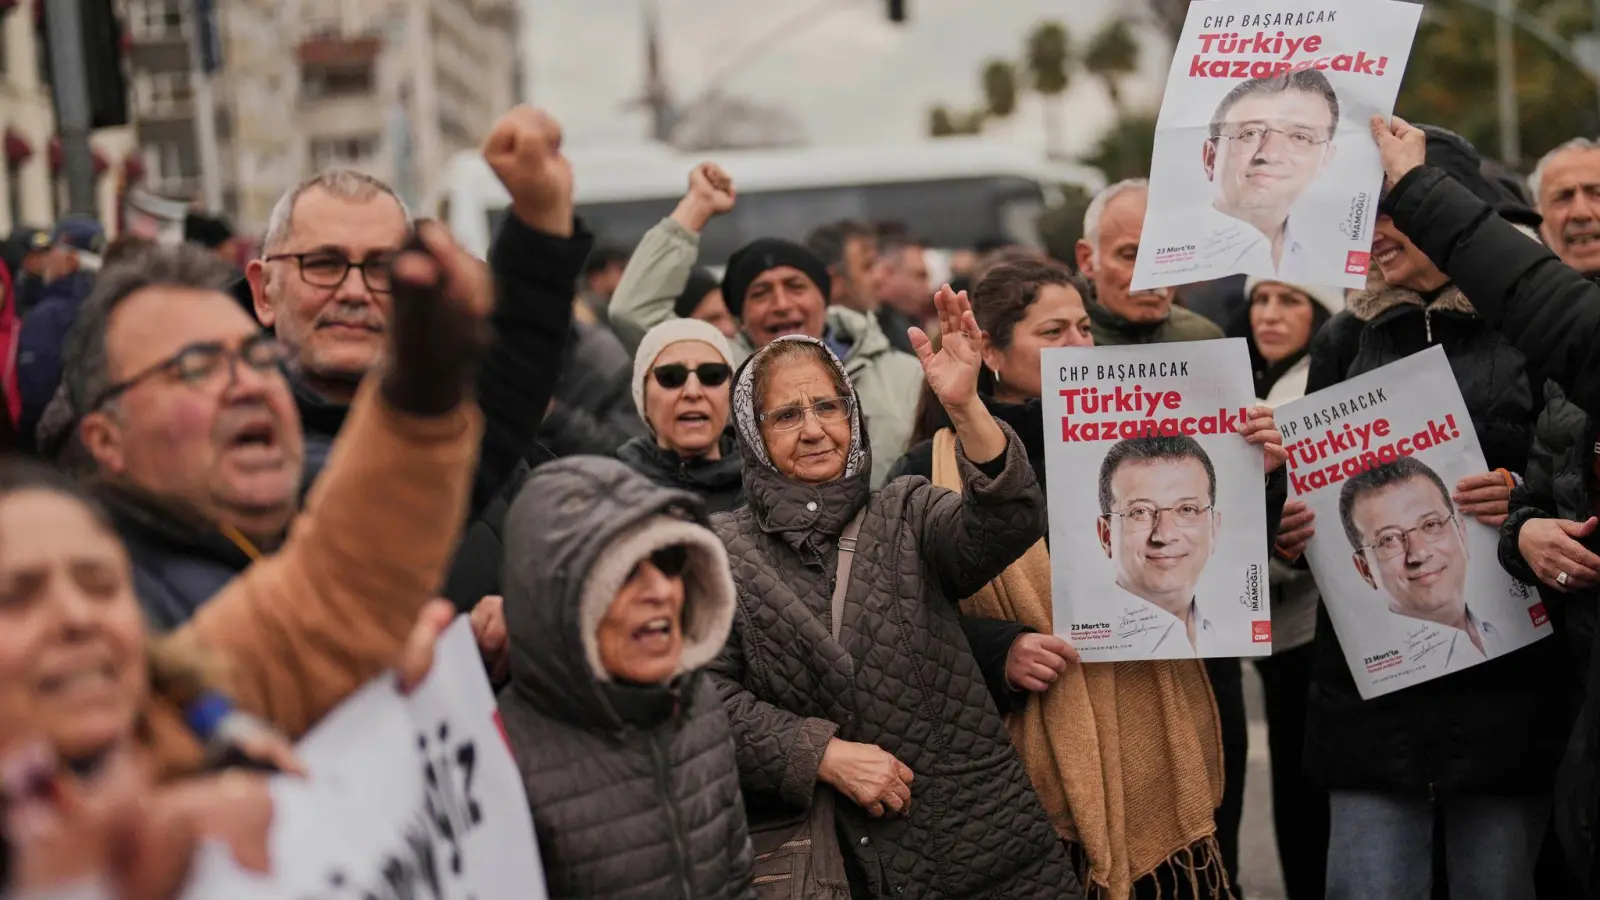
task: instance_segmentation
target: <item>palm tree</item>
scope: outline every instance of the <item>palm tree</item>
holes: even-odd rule
[[[982,85],[985,98],[987,115],[1001,119],[1007,118],[1015,112],[1018,92],[1014,69],[1010,63],[999,59],[988,62],[982,73]]]
[[[1047,153],[1054,158],[1064,158],[1064,126],[1060,99],[1069,86],[1072,50],[1069,34],[1064,26],[1057,22],[1042,22],[1029,35],[1027,46],[1027,65],[1033,88],[1041,97],[1045,128]]]
[[[1124,76],[1134,74],[1138,71],[1139,59],[1139,48],[1125,20],[1121,18],[1114,18],[1093,37],[1084,55],[1083,66],[1087,72],[1103,81],[1111,100],[1120,116],[1125,110],[1120,89],[1120,79]]]

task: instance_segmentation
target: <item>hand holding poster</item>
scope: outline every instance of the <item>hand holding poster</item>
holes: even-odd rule
[[[1382,0],[1340,0],[1287,4],[1279,0],[1206,0],[1192,3],[1176,51],[1158,121],[1151,169],[1150,204],[1131,287],[1136,291],[1242,274],[1277,278],[1297,284],[1364,286],[1383,168],[1368,125],[1371,115],[1391,115],[1422,8],[1420,4]]]
[[[342,704],[297,745],[296,752],[311,774],[305,780],[282,775],[273,779],[274,816],[268,841],[273,873],[267,879],[241,870],[225,852],[201,853],[185,894],[188,898],[339,900],[389,896],[465,900],[538,900],[547,896],[533,825],[522,782],[497,722],[497,709],[467,620],[462,616],[441,636],[429,677],[410,695],[399,694],[391,674],[374,680]]]
[[[1263,453],[1236,433],[1255,399],[1245,341],[1237,339],[1138,347],[1050,349],[1042,354],[1055,633],[1072,643],[1085,662],[1258,655],[1270,654],[1271,628],[1265,592],[1266,534]]]
[[[1498,531],[1461,512],[1453,498],[1460,479],[1484,474],[1487,466],[1444,349],[1436,347],[1278,408],[1278,419],[1290,457],[1290,498],[1304,501],[1314,514],[1316,530],[1306,554],[1361,697],[1374,697],[1458,671],[1529,644],[1552,633],[1547,615],[1536,594],[1502,570],[1497,557]]]

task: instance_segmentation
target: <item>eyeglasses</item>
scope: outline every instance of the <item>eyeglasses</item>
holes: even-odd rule
[[[801,428],[809,411],[820,422],[834,423],[847,420],[853,408],[854,400],[850,397],[837,397],[817,401],[809,406],[795,405],[779,407],[762,414],[758,420],[764,424],[769,423],[775,432],[786,432]]]
[[[1286,146],[1292,152],[1302,154],[1314,152],[1318,146],[1332,142],[1330,138],[1324,139],[1313,129],[1298,127],[1287,129],[1277,129],[1264,126],[1247,126],[1236,130],[1231,133],[1221,132],[1215,138],[1225,138],[1247,147],[1256,147],[1262,144],[1270,133],[1282,135],[1286,138]]]
[[[651,371],[657,384],[665,389],[681,389],[687,382],[689,375],[693,373],[702,386],[715,387],[724,384],[731,377],[732,371],[731,367],[724,363],[704,363],[692,369],[682,364],[666,364],[654,367]]]
[[[1121,512],[1114,511],[1106,515],[1120,517],[1135,530],[1146,531],[1153,529],[1159,520],[1162,513],[1170,513],[1179,527],[1193,527],[1203,522],[1206,516],[1214,507],[1210,505],[1203,506],[1195,503],[1185,503],[1174,506],[1162,507],[1145,504],[1136,504]]]
[[[296,260],[302,281],[317,287],[337,287],[343,284],[351,268],[359,268],[364,285],[373,293],[388,293],[390,289],[390,267],[395,257],[395,253],[382,253],[373,255],[358,263],[348,259],[341,254],[321,250],[302,253],[277,254],[264,257],[263,262]]]
[[[247,340],[236,349],[217,342],[203,342],[187,345],[171,356],[152,365],[125,380],[110,386],[100,394],[90,406],[90,411],[97,410],[139,384],[159,374],[167,374],[190,387],[199,388],[212,384],[219,373],[227,371],[230,383],[236,378],[236,366],[239,361],[259,373],[282,372],[292,358],[292,351],[285,345],[267,334]]]
[[[645,559],[636,564],[630,575],[630,579],[638,575],[646,560],[666,577],[680,577],[686,569],[689,559],[689,548],[684,545],[675,545],[656,550]]]
[[[1430,517],[1417,526],[1409,529],[1392,528],[1380,532],[1372,543],[1361,547],[1362,550],[1371,550],[1380,561],[1389,561],[1407,553],[1410,535],[1419,534],[1423,540],[1431,544],[1442,542],[1447,537],[1449,530],[1448,526],[1455,521],[1455,515]]]

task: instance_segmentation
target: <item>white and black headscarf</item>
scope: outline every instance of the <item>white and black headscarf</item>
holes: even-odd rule
[[[795,334],[777,338],[748,359],[737,373],[732,396],[732,413],[740,441],[748,454],[765,467],[776,471],[761,433],[754,388],[757,366],[763,357],[783,342],[805,342],[820,348],[819,358],[824,358],[837,371],[851,398],[850,441],[843,478],[850,478],[870,468],[870,460],[863,430],[859,398],[842,362],[823,341],[805,335]]]

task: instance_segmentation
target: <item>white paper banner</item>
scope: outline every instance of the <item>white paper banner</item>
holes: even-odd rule
[[[1245,341],[1235,339],[1132,347],[1049,349],[1041,353],[1050,520],[1054,627],[1088,662],[1267,655],[1271,648],[1271,625],[1267,599],[1265,491],[1262,451],[1235,433],[1256,401]]]
[[[441,636],[431,674],[412,695],[400,695],[391,674],[380,677],[356,693],[307,735],[296,750],[311,774],[307,780],[283,776],[273,778],[274,817],[270,837],[273,876],[267,880],[239,870],[225,852],[210,851],[200,856],[186,898],[340,900],[373,897],[415,897],[436,900],[543,900],[547,895],[535,834],[522,781],[498,724],[497,709],[466,617],[461,617]]]
[[[1301,499],[1315,514],[1315,533],[1306,555],[1362,698],[1374,697],[1467,668],[1541,639],[1552,632],[1545,609],[1532,589],[1509,576],[1498,563],[1499,531],[1461,513],[1451,498],[1460,479],[1487,471],[1483,454],[1446,354],[1439,346],[1279,407],[1276,414],[1290,454],[1290,499]]]
[[[1191,4],[1170,72],[1155,135],[1149,204],[1132,283],[1136,291],[1242,274],[1274,277],[1296,284],[1362,287],[1365,282],[1382,178],[1380,159],[1368,125],[1371,115],[1391,116],[1422,8],[1420,4],[1379,0],[1287,3],[1282,0],[1197,0]]]

